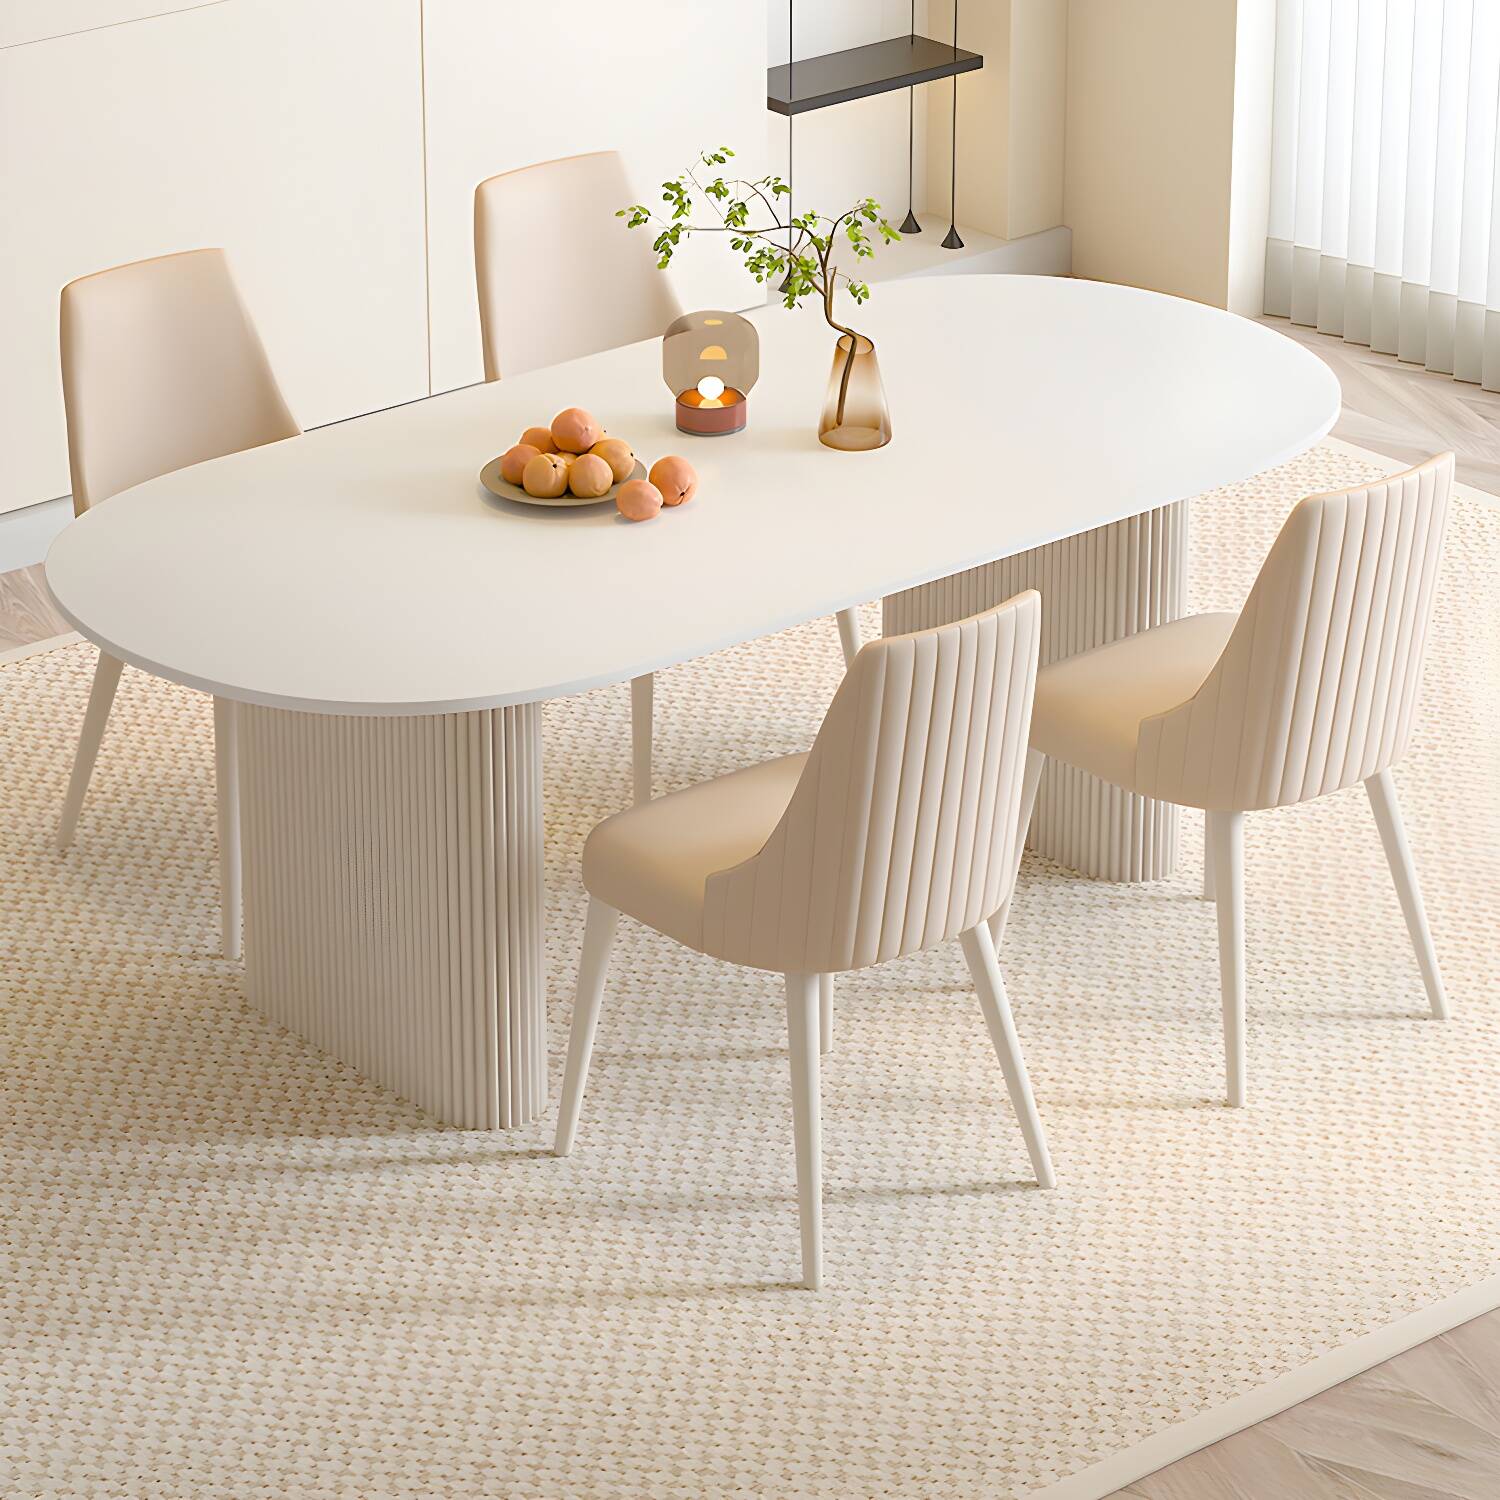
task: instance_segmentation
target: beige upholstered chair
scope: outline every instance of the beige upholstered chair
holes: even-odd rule
[[[61,359],[74,507],[77,514],[149,478],[220,456],[294,436],[300,432],[280,393],[259,337],[235,288],[223,250],[204,249],[128,264],[75,280],[61,291]],[[234,762],[233,703],[214,700],[225,956],[238,956],[240,941],[237,793]],[[101,651],[60,822],[59,846],[71,844],[121,674],[122,662]]]
[[[618,913],[626,912],[698,952],[785,975],[804,1281],[815,1288],[821,1277],[819,1053],[831,1045],[831,977],[960,938],[1039,1183],[1049,1188],[1055,1181],[986,920],[1008,900],[1018,862],[1023,769],[1040,637],[1040,598],[1033,590],[969,620],[866,644],[846,674],[811,750],[712,780],[610,818],[596,827],[584,848],[583,875],[590,901],[556,1141],[559,1156],[573,1144]]]
[[[1045,667],[1038,676],[1027,784],[1032,798],[1045,756],[1053,756],[1133,792],[1206,810],[1208,855],[1204,894],[1217,899],[1228,1102],[1245,1103],[1245,1003],[1243,821],[1249,811],[1292,805],[1359,783],[1365,785],[1435,1017],[1448,1014],[1444,990],[1390,772],[1411,741],[1454,468],[1452,453],[1380,482],[1305,499],[1294,509],[1273,545],[1241,612],[1187,617]],[[997,943],[1004,913],[992,924]]]
[[[535,164],[483,180],[475,190],[475,253],[485,377],[489,381],[665,335],[666,327],[683,312],[669,281],[658,269],[647,238],[623,232],[615,211],[634,197],[619,152],[601,151]],[[652,760],[653,677],[649,673],[632,681],[633,777],[637,804],[650,798]],[[859,648],[859,618],[853,608],[838,612],[838,628],[847,665]]]

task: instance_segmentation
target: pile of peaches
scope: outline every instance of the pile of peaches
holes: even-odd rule
[[[672,454],[656,461],[646,479],[631,479],[638,461],[628,441],[607,435],[592,414],[580,408],[569,408],[559,413],[548,427],[530,427],[500,459],[500,477],[539,499],[558,499],[567,492],[581,500],[603,499],[616,484],[620,485],[615,497],[619,513],[631,522],[651,519],[665,507],[675,507],[694,498],[699,480],[688,460]]]

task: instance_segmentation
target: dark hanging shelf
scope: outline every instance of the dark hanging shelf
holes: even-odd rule
[[[768,109],[789,116],[980,69],[983,65],[983,56],[923,36],[905,36],[767,69]]]

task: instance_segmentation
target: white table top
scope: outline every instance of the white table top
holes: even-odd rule
[[[656,340],[415,403],[164,476],[108,500],[63,531],[47,557],[47,580],[68,620],[110,653],[158,675],[239,701],[319,712],[396,714],[464,711],[547,698],[640,674],[1250,476],[1300,452],[1329,430],[1341,404],[1337,379],[1314,354],[1268,328],[1194,303],[1107,284],[1039,277],[974,275],[882,284],[855,320],[878,344],[895,429],[892,444],[873,453],[836,453],[815,438],[833,340],[815,308],[758,312],[763,356],[745,434],[706,440],[676,433]],[[699,498],[646,524],[627,524],[610,508],[545,511],[488,498],[477,482],[479,468],[531,426],[569,405],[585,406],[650,462],[669,451],[687,455],[701,474]]]

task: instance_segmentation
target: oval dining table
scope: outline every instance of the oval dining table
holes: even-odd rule
[[[1328,432],[1341,405],[1336,378],[1312,353],[1270,329],[1195,302],[1071,278],[943,276],[881,285],[858,317],[879,350],[895,434],[886,448],[853,454],[820,446],[815,428],[832,356],[832,334],[812,310],[757,309],[762,367],[743,434],[701,439],[677,433],[655,340],[415,402],[161,476],[110,499],[67,526],[47,556],[47,581],[65,617],[108,654],[213,696],[237,765],[246,993],[252,1006],[447,1122],[476,1129],[524,1125],[547,1106],[541,703],[630,678],[878,598],[888,634],[962,617],[1032,585],[1043,593],[1045,661],[1175,618],[1183,611],[1188,498],[1290,459]],[[587,407],[646,458],[685,453],[701,475],[698,498],[645,524],[627,524],[610,504],[561,511],[492,498],[476,476],[526,428],[572,405]],[[1057,766],[1041,790],[1030,841],[1067,865],[1100,878],[1145,880],[1171,873],[1176,812]]]

